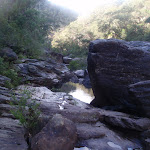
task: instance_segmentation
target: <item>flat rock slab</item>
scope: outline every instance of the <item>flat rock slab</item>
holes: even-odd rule
[[[133,120],[130,120],[130,116],[128,114],[111,111],[106,111],[98,108],[94,108],[89,105],[75,100],[74,98],[70,99],[69,96],[64,95],[64,93],[59,92],[55,93],[51,91],[48,89],[41,87],[27,87],[29,90],[33,89],[33,97],[38,100],[37,101],[41,103],[41,107],[42,115],[46,118],[47,116],[47,120],[55,114],[57,113],[70,120],[73,121],[76,126],[77,130],[78,142],[76,146],[74,147],[86,147],[92,150],[117,150],[121,149],[123,150],[127,150],[127,148],[141,148],[141,144],[138,144],[138,142],[135,142],[132,138],[130,139],[122,134],[120,134],[115,131],[104,124],[105,122],[104,122],[107,117],[112,118],[116,116],[117,120],[118,117],[121,123],[115,124],[115,120],[109,123],[109,125],[117,127],[120,127],[127,130],[128,132],[128,129],[134,129],[138,126],[140,126],[141,125],[137,125],[141,121],[133,123]],[[131,121],[131,125],[126,125],[126,124],[125,120],[123,123],[122,119],[124,118],[127,120]],[[145,128],[141,130],[145,130]]]
[[[28,146],[24,138],[24,134],[25,134],[24,128],[20,125],[19,124],[18,120],[10,119],[12,118],[0,118],[0,150],[27,150],[28,148]]]

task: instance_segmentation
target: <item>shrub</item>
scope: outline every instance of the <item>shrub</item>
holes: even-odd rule
[[[3,58],[0,57],[0,74],[7,77],[11,79],[11,82],[6,82],[5,84],[7,88],[12,88],[18,86],[20,82],[21,78],[17,76],[19,75],[18,74],[16,70],[14,68],[13,70],[13,65],[8,63],[9,62],[5,62],[3,59]]]
[[[87,63],[86,65],[86,60],[84,59],[80,59],[82,60],[74,60],[69,63],[69,66],[68,66],[71,71],[82,69],[86,69]]]
[[[38,119],[40,115],[40,111],[39,108],[40,104],[36,103],[35,101],[31,99],[31,93],[27,90],[22,90],[24,91],[20,94],[22,95],[19,100],[15,95],[12,95],[13,100],[14,101],[10,102],[11,107],[12,105],[14,109],[11,110],[11,112],[18,120],[19,118],[20,123],[26,128],[29,133],[32,133],[36,126],[38,122]]]

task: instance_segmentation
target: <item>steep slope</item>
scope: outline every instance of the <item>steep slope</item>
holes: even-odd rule
[[[76,49],[87,49],[89,41],[100,38],[102,39],[105,38],[111,38],[124,39],[128,41],[135,40],[139,40],[150,41],[150,23],[149,19],[150,15],[150,1],[148,0],[129,0],[131,1],[127,1],[120,3],[115,4],[112,6],[106,6],[102,8],[98,8],[88,17],[84,18],[80,18],[77,20],[73,22],[62,30],[58,32],[55,33],[52,43],[53,48],[60,48],[64,50]]]

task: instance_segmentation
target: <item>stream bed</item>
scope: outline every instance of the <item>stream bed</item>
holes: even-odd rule
[[[78,83],[66,82],[68,83],[66,83],[61,87],[60,91],[61,91],[73,96],[74,98],[79,99],[79,100],[84,102],[90,104],[90,102],[94,99],[94,95],[92,89],[89,89],[82,85]]]

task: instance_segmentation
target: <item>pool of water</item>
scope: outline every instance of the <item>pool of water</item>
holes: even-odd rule
[[[84,102],[89,104],[94,98],[94,97],[92,89],[88,89],[82,85],[78,83],[75,83],[70,82],[66,83],[62,86],[60,90],[63,92],[69,93],[68,94],[73,96],[73,97],[78,99]]]

